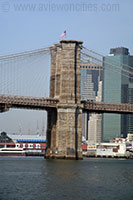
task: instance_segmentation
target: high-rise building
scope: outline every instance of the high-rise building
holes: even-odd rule
[[[92,80],[92,74],[90,70],[86,69],[81,69],[81,99],[83,100],[87,100],[87,99],[91,100],[95,100],[96,95],[96,91],[94,89],[94,84]]]
[[[133,75],[130,75],[129,82],[129,87],[128,91],[129,97],[129,103],[132,104],[133,104]],[[128,115],[128,133],[133,134],[133,115],[131,114],[132,115]],[[133,73],[133,56],[130,56],[130,67],[132,67],[128,70]]]
[[[86,69],[82,68],[81,71],[81,99],[84,100],[90,99],[91,100],[95,100],[95,95],[96,97],[95,93],[94,88],[94,83],[92,81],[92,75],[88,69]],[[83,113],[82,116],[82,136],[86,139],[88,139],[88,126],[89,114],[87,113]]]
[[[127,48],[121,47],[116,48],[110,49],[110,53],[109,56],[105,56],[103,59],[104,75],[103,81],[104,79],[103,88],[103,101],[105,102],[124,103],[133,102],[133,86],[130,82],[129,78],[129,74],[126,72],[122,72],[122,70],[129,70],[128,66],[131,64],[131,57]],[[131,123],[129,123],[129,119],[128,115],[122,114],[123,115],[117,114],[104,114],[103,117],[103,141],[108,141],[112,139],[113,138],[122,136],[125,138],[128,132],[128,129],[131,129]],[[133,118],[131,121],[133,122]]]
[[[98,91],[98,85],[99,75],[101,75],[101,73],[102,67],[94,64],[85,64],[81,65],[81,98],[83,100],[87,100],[87,99],[95,101]],[[82,135],[85,139],[89,140],[91,136],[89,135],[93,132],[89,131],[88,130],[88,124],[89,126],[88,120],[91,120],[91,116],[92,114],[87,113],[83,113],[82,116]],[[92,128],[94,129],[95,128],[91,126],[91,128]]]
[[[102,139],[102,114],[98,114],[92,113],[90,116],[88,123],[88,144],[93,144],[95,145],[96,143],[100,143]],[[101,102],[102,100],[102,81],[98,81],[98,90],[97,94],[96,99],[97,102]]]

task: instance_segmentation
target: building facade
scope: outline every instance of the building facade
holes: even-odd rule
[[[83,100],[87,100],[87,99],[91,100],[96,101],[97,97],[97,95],[100,97],[101,93],[101,89],[99,92],[99,85],[100,78],[99,73],[101,76],[101,72],[102,68],[95,68],[94,64],[90,64],[90,66],[89,67],[85,66],[85,65],[81,67],[81,99]],[[99,114],[95,114],[83,113],[82,116],[82,135],[89,143],[94,144],[97,139],[99,138],[98,142],[99,141],[101,141],[101,117]],[[101,86],[101,83],[100,84]],[[99,93],[99,96],[98,94]]]
[[[88,123],[88,144],[96,145],[94,144],[99,143],[100,143],[102,139],[102,114],[100,114],[92,113],[90,116]],[[102,81],[98,81],[98,90],[97,94],[96,99],[97,102],[101,102],[102,100]]]
[[[129,78],[129,73],[125,71],[129,71],[129,67],[128,67],[131,63],[131,57],[127,48],[121,47],[119,47],[117,48],[110,49],[110,53],[109,56],[105,56],[103,59],[104,75],[103,81],[104,79],[103,86],[103,101],[105,102],[126,103],[133,103],[133,86]],[[104,114],[103,117],[103,141],[108,141],[112,139],[112,138],[121,137],[126,137],[128,132],[133,128],[133,120],[132,116],[128,117],[130,116],[123,114]],[[124,72],[121,70],[125,70]]]
[[[131,104],[133,104],[133,75],[130,75],[129,82],[129,90],[128,88],[129,102]],[[129,134],[133,134],[133,115],[129,115],[128,118],[128,132]],[[130,67],[132,67],[128,70],[133,73],[133,56],[130,56]]]

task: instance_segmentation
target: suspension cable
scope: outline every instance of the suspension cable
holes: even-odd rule
[[[99,53],[98,53],[93,50],[87,48],[83,46],[82,45],[83,48],[90,52],[102,57],[106,57],[105,56]],[[121,65],[128,67],[129,69],[133,69],[132,67],[126,64],[121,63],[115,60],[114,59],[115,62]],[[108,60],[111,60],[112,62],[112,60],[108,58]]]
[[[128,76],[130,75],[122,74],[121,72],[117,71],[114,69],[110,68],[106,68],[103,66],[102,65],[102,69],[109,70],[122,75],[123,76],[127,77],[128,78],[133,79],[133,77]],[[90,62],[95,65],[96,64],[98,64],[92,61]]]
[[[81,53],[84,55],[85,55],[93,59],[103,63],[109,65],[118,69],[122,71],[133,75],[133,72],[130,72],[124,69],[121,69],[119,66],[111,64],[111,63],[106,62],[103,60],[101,60],[93,56],[89,55],[86,53],[82,51]]]
[[[43,48],[35,50],[30,51],[26,51],[21,53],[12,54],[4,56],[0,56],[0,60],[5,60],[19,57],[28,56],[35,55],[36,54],[45,53],[49,52],[50,48],[50,47],[46,48]]]

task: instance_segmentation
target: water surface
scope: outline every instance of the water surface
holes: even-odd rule
[[[0,200],[84,200],[133,200],[133,160],[126,160],[122,159],[120,160],[112,159],[90,158],[86,158],[82,161],[55,160],[46,160],[41,157],[0,157]]]

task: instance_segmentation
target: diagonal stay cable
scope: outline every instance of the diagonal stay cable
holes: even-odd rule
[[[124,69],[120,69],[122,68],[116,65],[114,65],[110,63],[106,62],[103,60],[101,60],[84,52],[83,51],[81,52],[84,56],[85,55],[93,59],[103,63],[111,66],[112,67],[114,67],[122,71],[133,75],[133,72],[130,72]]]
[[[86,49],[88,51],[97,55],[101,57],[105,57],[105,56],[101,54],[96,52],[96,51],[89,49],[86,47],[82,46],[82,48]],[[126,64],[121,63],[115,60],[113,60],[114,62],[118,64],[123,66],[128,67],[128,68],[133,70],[133,68],[130,66]],[[109,57],[108,60],[112,61]]]
[[[110,68],[106,68],[103,66],[102,68],[105,70],[109,70],[122,75],[122,76],[126,76],[125,77],[133,79],[133,77],[131,77],[125,74],[120,73],[122,72],[117,71],[114,69]],[[93,64],[98,64],[92,61],[90,62]],[[86,63],[85,62],[85,64],[86,64]],[[89,64],[90,64],[90,63],[89,62]]]

